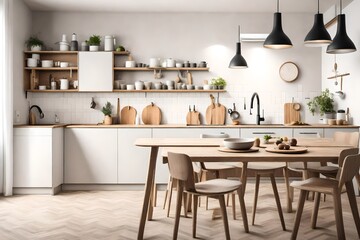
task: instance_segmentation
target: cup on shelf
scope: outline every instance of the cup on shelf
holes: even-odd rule
[[[193,90],[194,89],[194,85],[190,84],[188,84],[187,86],[186,84],[186,89],[189,90]]]
[[[136,67],[136,62],[134,61],[125,61],[125,67],[129,68],[133,68]]]
[[[60,90],[65,90],[69,89],[69,80],[67,79],[60,79]]]
[[[69,67],[69,63],[67,62],[60,62],[60,67],[63,68]]]
[[[160,67],[160,60],[157,58],[150,58],[149,65],[149,67],[153,68],[156,67]]]
[[[195,90],[203,90],[203,86],[195,86]]]
[[[144,82],[144,85],[146,90],[150,90],[151,88],[152,82]]]
[[[74,90],[75,89],[77,89],[79,85],[79,81],[78,80],[74,80],[73,83]]]
[[[156,90],[161,90],[162,84],[161,82],[157,82],[153,84],[155,85],[154,86]]]
[[[53,60],[43,60],[41,61],[42,67],[48,68],[53,67],[53,62],[54,64]]]
[[[176,67],[178,68],[182,68],[183,67],[183,63],[176,63]]]
[[[144,82],[140,81],[136,81],[138,82],[135,82],[135,89],[138,90],[143,90],[144,86]]]
[[[46,86],[44,85],[39,85],[39,90],[46,90]]]
[[[34,59],[40,60],[40,54],[37,54],[33,53],[32,56],[33,60]]]
[[[210,90],[211,88],[211,86],[209,85],[203,85],[203,89],[206,90]]]
[[[115,80],[114,83],[114,89],[121,89],[121,80]]]
[[[127,85],[123,83],[120,84],[120,89],[122,90],[126,90]]]
[[[38,60],[34,58],[27,58],[27,66],[30,67],[37,67],[37,64]]]
[[[127,90],[135,90],[135,88],[134,84],[127,84],[126,87]]]

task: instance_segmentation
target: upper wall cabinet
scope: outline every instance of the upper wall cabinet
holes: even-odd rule
[[[100,91],[104,92],[105,91],[113,92],[113,52],[79,52],[79,91],[85,92],[88,91],[93,92]]]

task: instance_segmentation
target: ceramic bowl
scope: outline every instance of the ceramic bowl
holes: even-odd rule
[[[152,85],[152,82],[144,82],[145,88],[146,90],[150,90]]]
[[[127,90],[135,90],[135,85],[131,84],[127,84],[126,87]]]
[[[248,150],[252,147],[255,140],[256,139],[250,138],[225,138],[223,142],[224,146],[230,149],[243,150]]]
[[[61,62],[60,65],[61,68],[64,68],[69,67],[69,63],[67,62]]]
[[[125,63],[125,67],[129,68],[133,68],[136,67],[136,62],[134,61],[126,61]]]
[[[27,66],[30,67],[37,67],[37,62],[38,60],[34,58],[28,58],[27,61]]]
[[[42,67],[47,67],[45,68],[53,67],[53,60],[42,60],[41,63],[42,63]]]
[[[46,90],[46,86],[44,85],[40,85],[39,88],[39,90]]]

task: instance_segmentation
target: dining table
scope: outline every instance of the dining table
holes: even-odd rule
[[[167,152],[173,152],[187,154],[193,162],[242,162],[242,168],[241,181],[246,182],[247,163],[252,162],[301,162],[305,163],[310,162],[318,162],[322,163],[333,162],[337,162],[340,152],[344,149],[351,147],[327,138],[298,139],[298,143],[297,147],[306,150],[301,153],[293,153],[290,149],[288,153],[283,151],[279,153],[269,152],[277,146],[273,144],[263,144],[253,152],[226,152],[220,151],[224,139],[206,138],[140,138],[135,141],[135,145],[139,147],[146,147],[150,148],[150,153],[144,195],[143,203],[138,232],[138,239],[143,239],[146,221],[145,219],[152,220],[154,204],[154,200],[151,196],[154,190],[154,186],[156,167],[156,163],[160,147],[163,150],[162,155],[166,158]],[[296,150],[296,147],[291,148]]]

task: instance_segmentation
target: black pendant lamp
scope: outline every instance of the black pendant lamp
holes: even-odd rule
[[[304,42],[306,46],[310,47],[325,46],[331,43],[331,37],[329,33],[327,31],[324,25],[323,18],[323,14],[319,13],[319,0],[318,1],[318,11],[316,15],[315,13],[314,24],[312,28],[305,38]]]
[[[356,48],[354,44],[350,38],[348,36],[346,30],[345,18],[345,14],[342,14],[342,0],[340,0],[340,13],[337,17],[337,32],[331,44],[327,47],[327,51],[326,52],[330,54],[339,54],[355,52]]]
[[[263,45],[264,47],[274,49],[283,49],[292,47],[292,45],[291,41],[288,37],[283,31],[282,27],[281,14],[279,11],[279,0],[277,0],[277,11],[278,12],[274,13],[274,18],[273,29],[272,31],[266,39]]]
[[[240,33],[240,26],[238,26],[238,41],[236,45],[236,53],[235,55],[230,62],[229,67],[230,68],[240,69],[247,68],[248,66],[246,61],[242,55],[241,54],[241,50]]]

